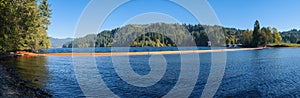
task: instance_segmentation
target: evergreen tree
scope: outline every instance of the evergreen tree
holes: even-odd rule
[[[252,42],[251,47],[259,47],[260,46],[262,41],[262,37],[260,36],[262,36],[260,28],[260,25],[258,20],[256,20],[254,26],[254,28],[252,38],[253,38]]]
[[[14,51],[21,50],[27,50],[36,51],[40,49],[45,49],[50,47],[50,42],[46,32],[48,27],[50,23],[49,19],[51,14],[51,10],[49,9],[49,5],[46,0],[41,1],[33,0],[16,0],[12,1],[2,0],[0,2],[0,23],[1,21],[0,28],[0,52]]]

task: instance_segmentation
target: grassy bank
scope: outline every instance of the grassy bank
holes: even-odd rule
[[[300,47],[300,44],[286,43],[283,43],[279,44],[268,44],[267,47]]]

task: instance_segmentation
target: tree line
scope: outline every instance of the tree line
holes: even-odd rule
[[[30,51],[35,52],[40,49],[46,49],[50,47],[50,41],[47,35],[47,31],[48,27],[50,24],[49,18],[51,17],[51,10],[47,0],[0,0],[0,14],[1,12],[0,19],[0,52],[6,52],[22,50],[26,50]]]
[[[63,45],[64,48],[69,48],[73,47],[76,48],[99,47],[123,46],[140,47],[150,46],[153,47],[179,46],[191,46],[191,41],[195,43],[196,46],[208,46],[209,42],[216,44],[217,46],[234,45],[239,45],[242,47],[258,47],[265,46],[270,43],[275,43],[279,44],[283,42],[283,40],[289,40],[293,38],[286,39],[286,37],[282,37],[280,33],[277,29],[278,28],[264,27],[261,28],[258,19],[254,25],[254,30],[242,30],[234,28],[228,28],[220,26],[211,26],[198,24],[194,25],[188,24],[174,24],[158,23],[141,25],[133,24],[127,25],[123,27],[110,30],[105,30],[98,34],[93,34],[80,38],[74,40]]]
[[[271,43],[275,43],[279,44],[282,43],[282,37],[278,31],[277,28],[265,27],[260,28],[260,24],[258,20],[255,21],[255,22],[253,31],[247,30],[242,34],[242,45],[245,47],[257,47],[266,46],[266,45]]]
[[[300,37],[300,30],[295,29],[291,29],[293,30],[281,32],[283,42],[288,43],[295,43],[300,44],[300,39],[299,41]]]

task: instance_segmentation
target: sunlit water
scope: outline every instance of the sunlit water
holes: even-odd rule
[[[221,84],[215,96],[216,97],[268,97],[292,97],[290,96],[300,97],[300,48],[268,48],[270,49],[259,50],[243,51],[227,52],[227,62],[224,76]],[[21,78],[27,81],[26,85],[29,85],[47,90],[55,97],[82,97],[86,96],[80,88],[75,75],[74,70],[72,57],[20,57],[16,58],[12,58],[1,60],[1,62],[8,65],[12,65],[16,68],[18,73]],[[178,77],[180,73],[180,55],[174,54],[176,55],[163,55],[167,64],[167,69],[161,80],[154,85],[147,87],[138,87],[127,83],[120,78],[114,69],[111,57],[89,57],[95,59],[90,61],[84,61],[86,67],[80,70],[91,70],[93,63],[97,64],[98,73],[95,73],[95,76],[100,75],[105,83],[116,96],[123,97],[161,97],[168,93],[174,86],[178,80]],[[200,97],[205,85],[210,72],[211,62],[211,53],[205,53],[203,54],[199,54],[200,58],[200,71],[196,85],[190,97]],[[142,75],[146,75],[152,70],[149,66],[149,58],[152,56],[146,55],[144,56],[130,56],[130,62],[131,66],[136,73]],[[177,93],[185,93],[185,91]],[[56,50],[57,51],[64,51],[62,50]]]

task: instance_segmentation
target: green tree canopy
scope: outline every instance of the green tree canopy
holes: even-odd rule
[[[253,39],[252,42],[251,47],[259,47],[261,44],[262,40],[262,36],[259,22],[260,21],[256,20],[254,26],[254,28],[252,38]]]
[[[252,39],[253,41],[252,37],[253,31],[247,30],[243,32],[242,37],[242,45],[245,47],[250,47],[252,43]]]
[[[5,0],[1,0],[0,3],[0,14],[1,12],[0,19],[0,44],[0,52],[4,52],[22,50],[29,50],[35,52],[40,49],[45,49],[50,47],[50,42],[46,32],[50,23],[49,19],[51,16],[51,11],[49,7],[50,6],[47,1],[48,0],[15,0],[11,1]]]
[[[242,44],[243,47],[257,47],[264,46],[269,43],[273,43],[276,38],[276,42],[281,42],[280,39],[281,35],[276,31],[276,36],[274,30],[269,27],[260,28],[260,25],[258,21],[256,21],[254,26],[254,30],[242,30],[234,28],[229,28],[218,26],[212,26],[197,24],[196,25],[186,24],[178,25],[180,24],[169,24],[161,23],[147,24],[141,25],[133,24],[111,30],[107,30],[103,31],[96,35],[92,38],[88,36],[80,38],[78,38],[71,42],[65,44],[64,47],[69,48],[74,47],[78,48],[82,48],[93,47],[95,43],[95,47],[101,47],[122,46],[131,46],[140,47],[151,46],[155,47],[174,46],[188,46],[192,44],[186,42],[192,42],[196,43],[196,46],[208,46],[208,42],[215,44],[213,45],[225,46],[225,44],[238,44],[238,45]],[[96,41],[93,44],[92,41],[87,41],[92,39]],[[131,45],[124,45],[128,43]]]
[[[295,34],[291,34],[290,37],[290,42],[293,43],[297,43],[298,39]]]
[[[277,44],[283,43],[282,42],[282,38],[280,34],[277,29],[278,28],[273,28],[272,31],[273,31],[273,35],[274,41],[273,42]]]

